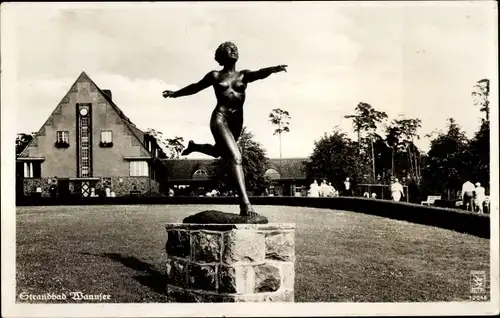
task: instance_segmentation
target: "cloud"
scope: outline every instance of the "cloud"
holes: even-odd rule
[[[435,5],[411,3],[379,4],[360,4],[319,2],[241,3],[214,3],[178,3],[146,5],[86,5],[85,9],[58,8],[53,5],[29,10],[18,10],[11,28],[16,42],[17,109],[19,114],[34,114],[34,118],[18,117],[20,131],[37,129],[83,69],[102,88],[110,88],[118,105],[140,128],[155,128],[170,136],[181,136],[201,142],[213,142],[209,127],[210,114],[216,102],[211,87],[195,96],[166,100],[161,97],[162,90],[182,87],[198,80],[209,71],[218,67],[213,58],[215,49],[221,42],[229,40],[236,42],[240,49],[239,68],[255,69],[278,64],[289,64],[289,72],[277,74],[249,86],[245,112],[245,122],[272,156],[278,156],[278,138],[272,135],[273,128],[267,120],[270,111],[277,107],[289,110],[292,116],[291,132],[284,136],[284,156],[306,156],[312,149],[314,141],[338,124],[353,136],[350,122],[342,117],[352,112],[359,101],[367,102],[395,118],[399,113],[423,119],[422,135],[445,125],[446,117],[454,116],[470,135],[476,130],[480,114],[473,105],[470,94],[475,81],[482,78],[496,78],[496,17],[490,5],[471,4]],[[421,141],[421,147],[428,147],[428,141]]]

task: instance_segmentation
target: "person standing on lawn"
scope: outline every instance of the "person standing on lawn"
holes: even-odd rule
[[[346,177],[345,181],[344,182],[344,191],[343,195],[346,196],[351,196],[351,183],[349,177]]]
[[[463,205],[467,211],[468,210],[474,211],[474,204],[473,199],[475,187],[473,183],[469,181],[467,181],[463,184],[461,194],[461,198],[463,202]]]
[[[317,180],[313,180],[315,181],[310,185],[309,194],[310,197],[319,197],[320,187],[317,182]]]
[[[327,197],[328,195],[328,189],[329,191],[327,181],[326,179],[322,181],[320,188],[320,196],[323,197]]]
[[[392,197],[395,202],[399,202],[402,196],[403,198],[404,196],[404,191],[402,186],[397,178],[395,178],[393,183],[391,185],[391,193]]]
[[[478,212],[482,214],[483,213],[483,206],[485,199],[485,188],[481,186],[481,185],[478,181],[474,190],[474,205],[478,208]]]

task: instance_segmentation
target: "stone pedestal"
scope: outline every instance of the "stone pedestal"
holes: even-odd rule
[[[175,223],[166,225],[167,233],[167,241],[166,245],[167,257],[167,281],[166,292],[174,302],[294,302],[294,277],[295,247],[294,224],[187,224]]]

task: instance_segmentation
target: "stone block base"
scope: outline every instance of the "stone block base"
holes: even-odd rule
[[[167,251],[166,270],[167,281],[166,293],[173,301],[180,302],[294,302],[294,277],[295,249],[294,224],[187,224],[175,223],[166,225],[167,233],[166,253]]]

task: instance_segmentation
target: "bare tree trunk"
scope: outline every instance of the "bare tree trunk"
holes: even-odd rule
[[[361,153],[361,149],[360,136],[360,129],[358,128],[357,132],[358,148],[358,155],[362,154]]]
[[[417,153],[416,151],[414,154],[415,163],[415,167],[416,179],[418,180],[420,177],[419,165]]]
[[[371,149],[372,155],[372,161],[373,177],[373,182],[375,182],[376,178],[375,164],[374,149],[373,140],[373,136],[370,136]]]
[[[280,152],[280,161],[282,158],[282,135],[280,131],[279,136]]]
[[[414,175],[413,158],[411,149],[411,145],[407,147],[408,151],[408,156],[410,164],[410,175],[413,176],[414,176]]]
[[[485,111],[486,115],[486,119],[489,123],[489,108],[488,93],[486,96],[486,103],[485,101],[486,106],[486,110]]]
[[[392,146],[391,151],[391,155],[392,159],[391,157],[392,164],[391,175],[393,176],[395,175],[394,170],[394,164],[395,166],[394,157],[394,149]]]
[[[280,161],[282,158],[282,137],[281,122],[279,122],[278,125],[279,142],[279,147],[280,157]]]
[[[414,144],[413,139],[412,139],[411,143],[411,147],[413,147],[415,151],[413,153],[414,166],[415,174],[415,178],[418,179],[419,179],[418,163],[417,156],[418,151],[417,150]]]

